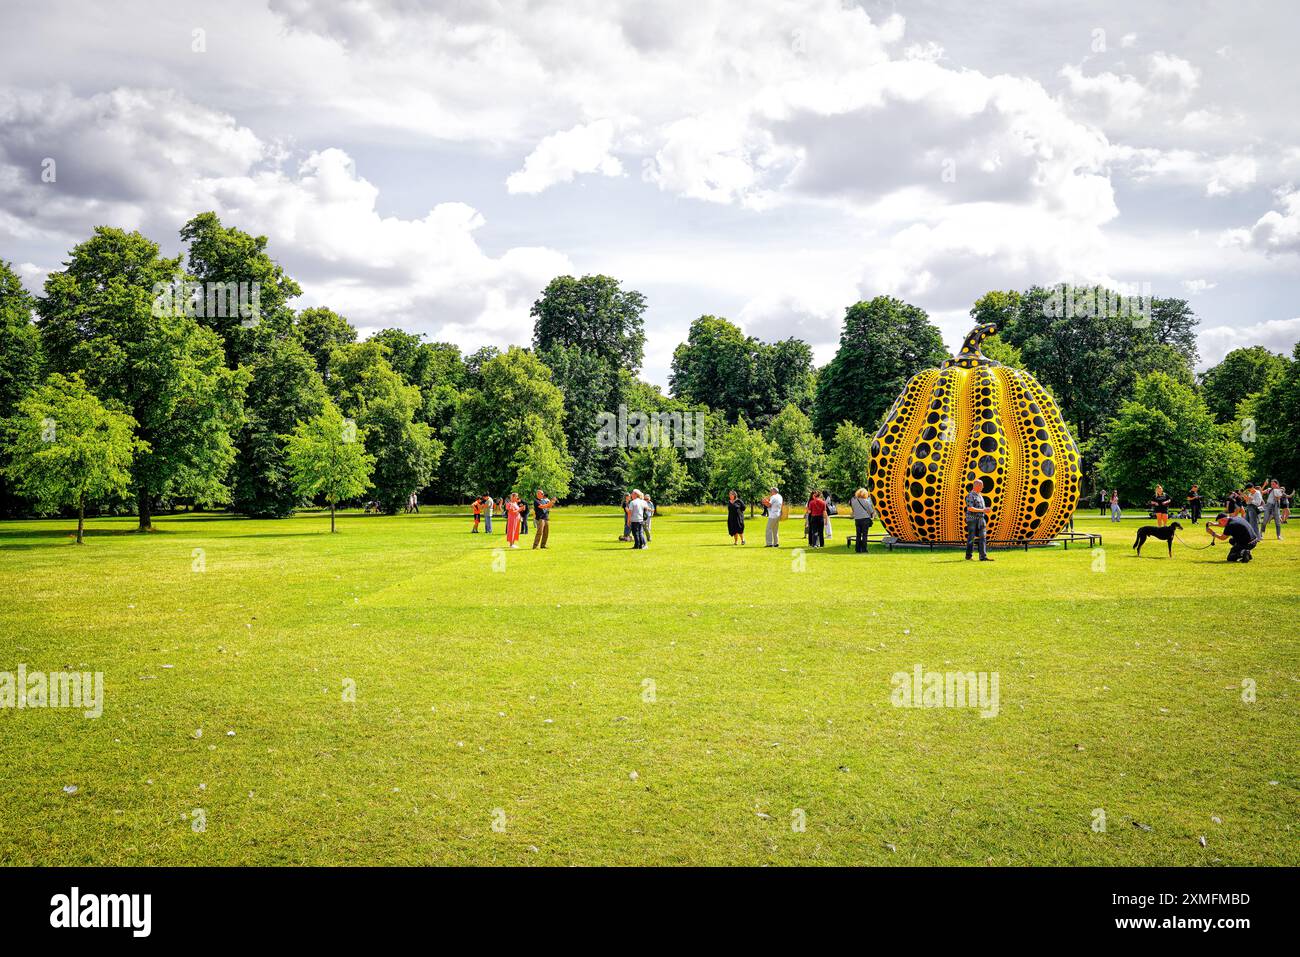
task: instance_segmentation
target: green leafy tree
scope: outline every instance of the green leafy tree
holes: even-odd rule
[[[529,414],[524,418],[523,429],[526,439],[510,462],[515,475],[510,487],[519,493],[525,503],[531,502],[537,489],[543,489],[552,500],[567,496],[571,488],[572,473],[567,454],[552,439],[543,421],[536,414]]]
[[[850,422],[843,422],[835,431],[834,446],[828,457],[826,469],[829,489],[837,499],[848,500],[858,488],[867,486],[871,454],[872,437],[864,430]]]
[[[901,392],[909,379],[922,369],[938,365],[948,356],[940,332],[930,321],[924,310],[888,296],[881,296],[869,301],[856,303],[847,310],[838,351],[831,361],[818,375],[813,419],[814,429],[827,440],[842,421],[849,421],[865,428],[873,428]]]
[[[1286,370],[1287,361],[1285,357],[1271,352],[1262,345],[1231,350],[1218,365],[1209,369],[1202,375],[1200,383],[1207,405],[1218,423],[1234,422],[1238,407],[1243,400],[1270,387]]]
[[[126,495],[131,479],[130,468],[134,455],[146,448],[134,435],[135,421],[124,413],[106,408],[87,388],[78,375],[67,377],[55,373],[18,403],[15,415],[3,421],[9,449],[4,471],[22,493],[34,501],[41,512],[52,512],[64,507],[73,507],[77,514],[76,543],[83,544],[85,517],[86,504]]]
[[[758,500],[777,483],[785,464],[775,443],[769,441],[762,431],[750,428],[747,422],[742,418],[722,434],[716,461],[714,484],[715,496],[721,500],[729,489],[734,489],[751,505],[751,515]]]
[[[422,408],[422,398],[418,387],[406,385],[388,363],[381,342],[370,341],[334,349],[331,358],[329,384],[334,400],[344,414],[352,417],[365,432],[367,449],[375,458],[372,494],[386,513],[392,514],[403,507],[411,493],[427,485],[444,450],[442,443],[434,438],[430,426],[416,417]]]
[[[1161,484],[1176,498],[1194,482],[1213,494],[1222,494],[1247,480],[1246,451],[1237,440],[1232,426],[1216,424],[1200,395],[1194,389],[1159,371],[1139,378],[1132,398],[1124,401],[1101,440],[1103,450],[1098,471],[1105,486],[1119,489],[1122,500],[1148,502],[1156,484]]]
[[[312,358],[295,338],[276,337],[263,331],[259,338],[261,343],[252,350],[253,359],[247,368],[251,377],[246,396],[246,418],[237,438],[237,455],[232,474],[232,508],[254,518],[281,518],[292,514],[301,499],[289,473],[285,435],[300,421],[307,421],[319,414],[326,400],[325,387]]]
[[[767,423],[785,406],[792,403],[804,409],[810,408],[813,389],[812,354],[807,344],[795,338],[769,344],[745,335],[738,326],[723,318],[706,315],[693,321],[686,341],[678,346],[673,355],[670,386],[675,396],[688,404],[707,405],[723,413],[730,423],[742,417],[761,425]]]
[[[299,495],[307,499],[323,498],[330,507],[331,533],[336,532],[336,503],[363,494],[370,486],[376,458],[365,450],[366,432],[351,420],[346,419],[335,405],[326,398],[322,411],[308,421],[298,423],[293,432],[285,437],[290,478]]]
[[[132,480],[141,530],[151,529],[154,504],[163,495],[189,496],[198,501],[219,502],[229,498],[225,480],[236,453],[232,436],[241,424],[243,395],[249,376],[245,370],[227,368],[221,343],[216,333],[167,305],[173,298],[158,291],[176,289],[180,260],[161,258],[158,246],[138,233],[98,226],[92,238],[74,248],[64,270],[49,275],[38,308],[43,350],[51,371],[81,373],[90,391],[103,401],[119,404],[137,423],[137,435],[148,449],[134,457]]]
[[[1251,467],[1258,478],[1265,479],[1275,477],[1288,489],[1294,491],[1300,482],[1300,401],[1300,343],[1296,343],[1290,360],[1284,359],[1281,371],[1258,393],[1242,402],[1243,421],[1228,427],[1240,429],[1239,433],[1249,448]]]
[[[1184,380],[1195,359],[1195,316],[1184,300],[1151,298],[1147,316],[1142,300],[1098,287],[1033,287],[1012,300],[1009,294],[992,306],[983,296],[971,314],[979,321],[996,318],[1000,322],[998,338],[1020,350],[1024,367],[1051,391],[1066,419],[1078,426],[1078,439],[1084,443],[1103,430],[1122,402],[1132,394],[1139,375],[1158,370]],[[1175,368],[1174,354],[1180,356],[1186,373]]]
[[[687,470],[677,449],[670,445],[653,444],[633,449],[628,455],[627,484],[642,490],[657,504],[667,504],[676,502],[688,479]]]
[[[266,331],[280,337],[289,334],[295,318],[288,302],[302,293],[301,287],[267,254],[267,236],[253,236],[234,227],[225,227],[214,212],[204,212],[195,216],[182,227],[180,237],[189,244],[188,273],[200,286],[196,321],[217,333],[223,344],[228,366],[234,368],[251,360],[255,346],[264,341]]]
[[[507,353],[494,356],[482,365],[477,385],[466,393],[455,415],[453,450],[471,490],[480,493],[509,487],[517,475],[516,456],[527,446],[537,444],[537,432],[544,432],[565,467],[570,468],[564,428],[564,396],[551,380],[550,370],[531,352],[513,347]]]
[[[301,310],[295,318],[295,327],[304,348],[314,360],[318,370],[323,376],[328,374],[330,358],[333,350],[356,342],[357,333],[346,318],[325,307],[314,307]]]
[[[615,412],[625,399],[624,387],[642,363],[645,339],[644,324],[645,298],[639,291],[623,289],[618,280],[601,274],[581,277],[560,276],[552,280],[530,310],[534,321],[533,343],[538,356],[552,371],[552,380],[564,395],[565,411],[564,425],[566,445],[573,467],[573,495],[583,501],[605,501],[617,492],[621,476],[621,450],[601,447],[597,441],[596,419],[601,412]]]
[[[784,496],[792,502],[807,501],[820,479],[824,464],[823,442],[814,431],[809,417],[794,404],[789,404],[770,422],[766,430],[767,437],[776,447],[784,465],[780,471],[777,484]]]
[[[19,402],[40,382],[41,354],[39,333],[31,318],[36,304],[9,263],[0,261],[0,420],[14,415]],[[10,482],[0,474],[0,516],[18,512],[20,502]]]

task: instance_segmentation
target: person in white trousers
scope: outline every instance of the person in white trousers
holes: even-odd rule
[[[766,504],[768,508],[768,514],[765,532],[765,547],[779,547],[779,529],[783,507],[783,499],[777,488],[773,487],[770,491]]]

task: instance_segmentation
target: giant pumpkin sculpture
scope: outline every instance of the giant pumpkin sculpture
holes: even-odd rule
[[[988,526],[989,541],[1050,539],[1064,528],[1076,506],[1081,487],[1080,454],[1053,400],[1029,373],[1005,366],[980,354],[981,340],[997,331],[995,324],[984,324],[969,333],[958,356],[914,376],[889,411],[872,444],[868,486],[884,526],[897,540],[919,542],[965,542],[965,495],[975,478],[983,479],[985,499],[992,510]]]

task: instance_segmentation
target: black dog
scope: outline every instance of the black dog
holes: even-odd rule
[[[1168,548],[1169,557],[1172,557],[1172,543],[1175,532],[1181,531],[1182,527],[1180,523],[1176,521],[1164,527],[1154,526],[1143,526],[1138,529],[1137,536],[1133,546],[1140,557],[1141,549],[1150,536],[1165,541]]]

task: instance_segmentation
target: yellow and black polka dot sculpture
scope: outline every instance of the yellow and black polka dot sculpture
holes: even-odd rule
[[[1005,366],[980,354],[981,341],[996,331],[996,324],[985,324],[969,333],[959,355],[914,376],[894,404],[874,439],[869,470],[869,490],[886,530],[898,540],[921,542],[965,542],[964,498],[973,479],[983,479],[986,502],[992,508],[987,535],[990,541],[1050,539],[1064,528],[1077,504],[1081,487],[1080,454],[1054,401],[1030,373]]]

